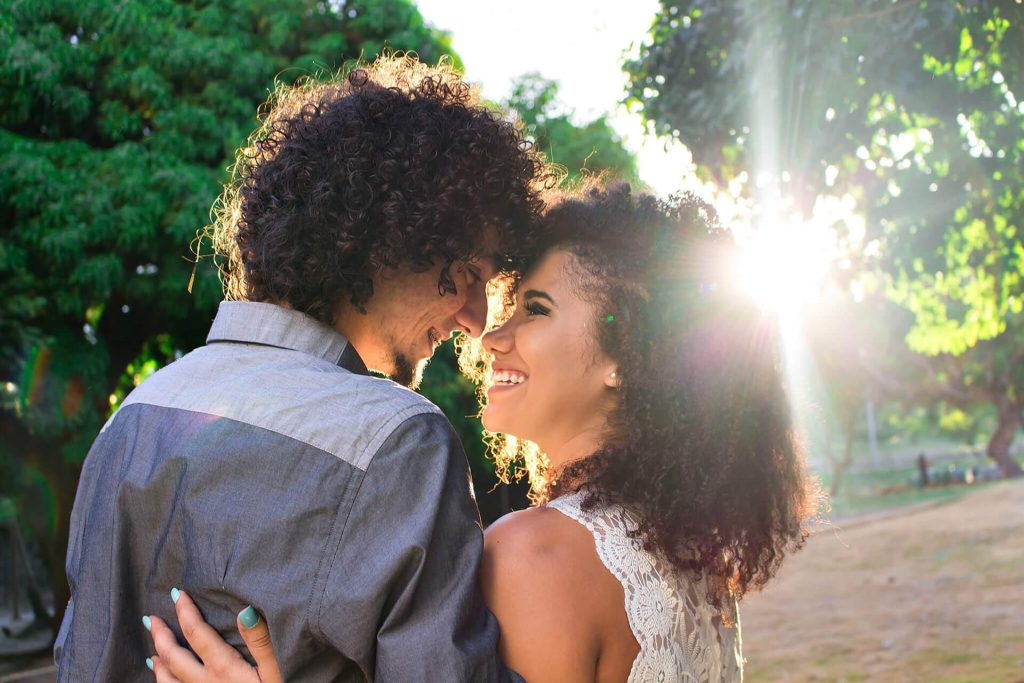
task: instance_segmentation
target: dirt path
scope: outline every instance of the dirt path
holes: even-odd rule
[[[816,534],[799,554],[787,559],[781,572],[763,593],[747,597],[743,603],[742,622],[748,681],[832,681],[1024,683],[1024,481],[1001,483],[966,495],[955,502],[855,523]]]

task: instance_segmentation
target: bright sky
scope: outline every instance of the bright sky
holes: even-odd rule
[[[496,101],[509,95],[513,79],[532,70],[560,83],[559,101],[575,111],[581,123],[606,113],[630,149],[637,153],[640,177],[660,194],[679,189],[691,166],[689,153],[679,144],[666,152],[664,142],[645,134],[639,116],[629,115],[619,103],[624,97],[626,78],[621,68],[626,52],[643,41],[660,4],[655,0],[519,0],[515,3],[480,0],[416,0],[422,14],[429,25],[452,32],[453,46],[465,63],[467,79],[481,84],[485,96]]]

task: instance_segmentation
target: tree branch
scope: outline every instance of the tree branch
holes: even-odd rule
[[[903,0],[903,1],[882,9],[832,20],[828,23],[833,28],[840,28],[860,22],[869,20],[892,14],[918,4],[918,0]]]

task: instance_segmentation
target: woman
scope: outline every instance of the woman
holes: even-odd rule
[[[537,506],[505,517],[487,530],[481,580],[486,601],[501,625],[500,651],[506,664],[529,681],[734,681],[743,678],[737,600],[772,577],[786,553],[803,545],[805,521],[814,504],[792,435],[774,330],[769,320],[730,286],[734,247],[728,233],[717,228],[711,207],[688,195],[664,203],[648,195],[634,196],[626,185],[603,188],[593,185],[557,200],[545,215],[547,237],[504,308],[507,320],[461,354],[464,366],[481,371],[486,389],[483,423],[492,435],[497,463],[505,471],[515,463],[529,471]],[[216,634],[204,632],[192,605],[184,602],[183,628],[203,642],[205,666],[232,673],[217,680],[278,680],[268,644],[255,642],[266,627],[240,628],[260,666],[259,675],[226,645],[206,646]],[[175,644],[168,628],[153,618],[158,681],[202,681],[202,665]]]

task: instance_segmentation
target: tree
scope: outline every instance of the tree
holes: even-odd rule
[[[867,241],[879,243],[888,296],[914,313],[915,324],[905,339],[914,351],[938,358],[928,364],[937,398],[963,402],[983,400],[996,406],[1000,418],[986,450],[1007,476],[1022,472],[1008,452],[1024,406],[1024,255],[1019,236],[1024,210],[1024,109],[1016,97],[1024,92],[1024,6],[1013,0],[966,0],[956,3],[898,0],[815,2],[811,0],[771,0],[760,3],[715,3],[704,0],[665,0],[638,58],[625,64],[630,77],[630,100],[660,132],[676,136],[689,146],[704,176],[722,183],[748,174],[750,192],[773,180],[806,216],[818,196],[848,193],[856,198],[867,219]]]
[[[867,401],[879,406],[886,400],[909,400],[903,392],[893,394],[893,387],[912,386],[917,381],[915,365],[905,362],[911,353],[902,342],[901,335],[909,326],[907,313],[877,294],[858,301],[849,296],[847,289],[834,280],[825,297],[808,312],[805,328],[807,352],[813,366],[821,380],[820,384],[842,436],[839,455],[834,452],[831,443],[823,443],[823,450],[832,467],[830,495],[835,497],[839,492],[844,475],[853,463],[854,444],[864,431]],[[878,376],[887,378],[885,384],[877,380]]]
[[[410,0],[351,0],[340,4],[307,0],[220,0],[198,3],[151,0],[125,3],[112,0],[3,0],[0,15],[0,92],[5,103],[0,115],[0,276],[5,292],[0,299],[0,373],[0,491],[8,493],[27,482],[37,482],[34,491],[20,497],[20,511],[44,546],[59,624],[68,595],[63,569],[70,511],[80,464],[98,429],[125,392],[165,362],[202,343],[221,293],[215,272],[207,262],[194,269],[189,245],[205,222],[234,153],[255,123],[254,114],[276,79],[288,81],[322,69],[333,70],[352,57],[372,58],[383,46],[416,50],[426,62],[452,52],[448,36],[427,26]]]
[[[621,138],[603,116],[581,125],[574,124],[575,114],[558,102],[558,84],[535,72],[530,72],[520,77],[513,87],[513,91],[505,105],[516,113],[538,149],[546,154],[548,161],[564,166],[568,173],[567,180],[577,178],[583,173],[599,174],[606,173],[609,178],[637,182],[636,158],[624,145]]]
[[[964,444],[972,454],[981,455],[977,449],[979,439],[993,432],[995,420],[990,404],[977,404],[962,408],[943,402],[938,405],[937,424],[942,433]]]

